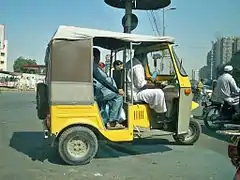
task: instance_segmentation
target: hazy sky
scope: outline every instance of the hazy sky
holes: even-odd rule
[[[0,0],[1,4],[0,20],[0,24],[5,24],[6,28],[6,36],[9,44],[8,69],[12,71],[12,63],[17,57],[22,56],[36,59],[39,63],[43,63],[43,59],[47,43],[54,33],[59,25],[67,25],[110,30],[115,31],[122,31],[121,20],[124,14],[124,10],[110,7],[104,3],[104,0],[40,0]],[[240,25],[239,21],[240,13],[239,9],[240,5],[240,0],[172,0],[172,4],[168,7],[176,7],[176,11],[170,11],[166,12],[166,35],[172,36],[176,38],[176,42],[179,46],[177,51],[180,57],[182,57],[186,69],[189,73],[192,68],[198,68],[202,66],[206,63],[206,54],[210,47],[210,43],[218,36],[240,36]],[[133,11],[139,17],[139,25],[133,33],[149,34],[152,35],[154,34],[150,23],[146,11]],[[157,11],[160,30],[162,31],[162,11]]]

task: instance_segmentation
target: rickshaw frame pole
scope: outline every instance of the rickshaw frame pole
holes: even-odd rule
[[[132,7],[132,0],[125,0],[125,14],[126,20],[124,29],[124,33],[131,33],[131,23]]]
[[[132,7],[132,0],[125,0],[125,11],[126,21],[124,27],[124,33],[131,33],[131,23]],[[124,81],[125,81],[124,86],[124,90],[126,93],[127,89],[127,76],[126,65],[125,67],[126,62],[127,54],[126,56],[127,51],[126,50],[126,46],[124,49],[123,56],[124,72],[124,77],[125,77]],[[124,99],[125,103],[127,101],[127,97],[125,94]],[[132,58],[131,56],[130,59]],[[131,83],[132,85],[132,82]],[[132,89],[131,90],[132,92]]]

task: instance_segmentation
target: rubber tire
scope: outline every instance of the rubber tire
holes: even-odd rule
[[[79,126],[75,126],[67,129],[60,135],[59,140],[58,149],[60,156],[64,162],[70,165],[84,165],[89,163],[95,156],[98,150],[98,140],[96,136],[93,131],[86,127]],[[82,138],[83,138],[83,140],[87,141],[88,145],[90,148],[89,152],[84,156],[79,158],[76,158],[70,155],[67,150],[67,144],[70,139],[75,136],[76,135],[77,135]]]
[[[37,86],[36,96],[36,100],[37,108],[36,106],[37,111],[37,115],[39,119],[43,120],[46,119],[47,115],[48,115],[49,107],[48,102],[48,98],[47,85],[43,83],[38,83]],[[41,99],[40,101],[38,100]]]
[[[218,125],[212,126],[208,123],[208,118],[210,118],[210,116],[208,116],[209,112],[214,109],[217,109],[215,110],[219,111],[219,108],[217,107],[212,107],[212,108],[208,110],[208,111],[205,115],[205,117],[203,119],[204,125],[209,129],[214,131],[219,130],[222,128],[222,125],[216,126]]]
[[[178,143],[184,145],[193,145],[199,138],[201,134],[202,130],[201,126],[199,122],[193,119],[191,119],[189,125],[190,128],[191,126],[193,130],[194,128],[194,133],[195,133],[193,138],[187,141],[184,141],[186,140],[182,137],[185,135],[173,135],[173,139]]]

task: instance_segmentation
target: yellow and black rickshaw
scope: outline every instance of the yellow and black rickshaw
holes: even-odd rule
[[[50,41],[46,52],[45,61],[47,68],[46,83],[38,84],[37,95],[37,106],[38,118],[43,120],[45,136],[57,145],[60,156],[67,164],[76,165],[86,164],[92,160],[98,151],[98,142],[101,137],[113,142],[130,142],[137,138],[142,138],[145,130],[149,130],[156,129],[168,135],[172,135],[175,140],[181,144],[193,144],[198,140],[201,133],[201,127],[198,122],[191,118],[191,111],[199,106],[192,101],[191,85],[188,76],[183,67],[182,63],[178,58],[174,50],[174,39],[170,37],[160,37],[130,34],[75,27],[60,26]],[[104,126],[98,105],[94,99],[93,82],[93,46],[97,46],[118,54],[124,49],[131,53],[134,49],[138,48],[138,51],[146,55],[146,61],[142,62],[145,68],[146,79],[151,79],[154,72],[158,72],[154,81],[168,84],[163,89],[165,96],[168,111],[167,114],[172,120],[165,126],[159,126],[151,115],[151,111],[148,104],[140,102],[134,102],[132,98],[128,98],[124,94],[124,110],[127,116],[127,128],[116,130],[109,130]],[[128,56],[122,64],[125,64],[128,57],[132,61],[132,56]],[[169,70],[163,71],[164,67],[168,67]],[[126,93],[126,85],[124,90]]]

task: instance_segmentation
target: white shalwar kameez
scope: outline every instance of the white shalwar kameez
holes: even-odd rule
[[[156,113],[164,113],[167,111],[166,104],[165,100],[164,93],[161,89],[150,89],[140,90],[143,86],[147,84],[147,82],[145,79],[145,75],[143,66],[139,60],[135,58],[133,58],[133,61],[135,61],[133,64],[132,70],[133,74],[133,97],[134,101],[143,101],[149,104],[150,108],[154,110],[155,110]],[[130,67],[127,73],[128,82],[128,88],[127,93],[128,91],[128,96],[131,97],[131,74],[131,70]]]
[[[229,102],[231,104],[239,101],[239,94],[240,90],[236,84],[235,80],[234,79],[231,74],[227,73],[224,73],[219,77],[217,81],[217,85],[215,89],[216,89],[216,95],[218,98],[219,102],[221,102],[221,103],[225,101]],[[234,98],[235,97],[237,98]]]

